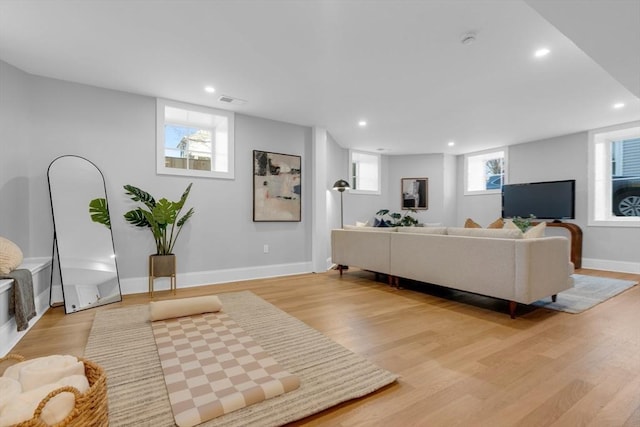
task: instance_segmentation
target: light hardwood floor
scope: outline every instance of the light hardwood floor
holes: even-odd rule
[[[376,280],[373,273],[350,269],[341,279],[337,271],[177,290],[181,297],[248,289],[353,351],[363,355],[375,363],[402,376],[398,382],[366,397],[337,406],[294,424],[314,426],[582,426],[640,426],[640,285],[581,314],[575,315],[519,306],[516,320],[509,319],[505,302],[422,285],[428,292],[392,288]],[[96,311],[149,302],[147,294],[124,296],[124,302],[69,315],[60,308],[50,309],[12,351],[30,358],[51,354],[73,354],[81,357]],[[638,275],[579,269],[578,273],[639,281]],[[155,299],[170,298],[169,292],[158,292]]]

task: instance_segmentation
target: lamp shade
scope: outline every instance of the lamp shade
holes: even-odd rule
[[[348,182],[344,180],[340,179],[341,180],[336,181],[333,186],[333,190],[336,190],[340,192],[344,192],[346,190],[350,189],[350,186]]]

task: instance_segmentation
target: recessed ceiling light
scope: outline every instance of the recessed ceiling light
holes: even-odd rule
[[[551,51],[547,48],[542,48],[537,50],[536,51],[534,55],[536,56],[534,57],[543,57],[549,54],[550,52]]]
[[[358,123],[358,124],[360,127],[364,127],[367,126],[367,122],[364,120],[360,120]]]
[[[449,141],[447,145],[450,146],[450,147],[455,145],[455,142],[453,141]]]
[[[213,93],[215,92],[215,88],[211,86],[207,86],[203,89],[208,93]]]
[[[620,109],[624,107],[626,105],[623,103],[617,103],[613,105],[613,108],[616,109]]]

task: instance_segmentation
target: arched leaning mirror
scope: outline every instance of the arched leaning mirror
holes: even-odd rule
[[[95,164],[79,156],[66,155],[57,158],[49,165],[48,178],[54,226],[54,260],[57,252],[65,309],[66,314],[122,300],[109,216],[104,177]]]

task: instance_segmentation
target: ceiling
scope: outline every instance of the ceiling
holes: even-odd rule
[[[568,0],[562,1],[530,0],[318,1],[264,0],[208,1],[0,0],[0,59],[32,74],[117,90],[233,110],[240,113],[292,123],[325,128],[341,146],[389,154],[440,153],[458,154],[556,136],[640,119],[640,0]],[[247,100],[247,104],[234,106],[218,101],[220,94]],[[460,42],[468,31],[476,34],[475,42],[465,45]],[[543,46],[551,50],[547,56],[535,59],[534,52]],[[214,95],[204,92],[206,84],[216,87]],[[625,103],[625,108],[613,109],[613,103]],[[367,120],[367,127],[359,127],[359,120]]]

